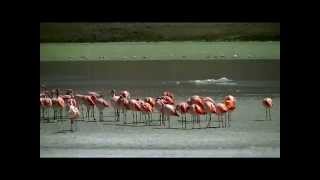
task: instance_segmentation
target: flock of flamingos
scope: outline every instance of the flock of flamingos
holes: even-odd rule
[[[88,120],[92,118],[98,122],[98,121],[95,117],[94,109],[97,108],[99,112],[99,121],[104,121],[103,120],[103,111],[107,108],[114,108],[114,113],[115,121],[120,121],[122,120],[125,125],[127,122],[127,112],[131,111],[133,119],[133,124],[138,123],[138,115],[141,122],[142,119],[147,126],[152,122],[152,114],[157,111],[160,115],[160,126],[166,127],[165,121],[170,129],[170,117],[173,116],[181,117],[181,128],[187,128],[187,114],[191,115],[192,125],[192,129],[196,123],[200,128],[200,116],[206,116],[208,122],[206,127],[211,127],[211,117],[213,113],[218,117],[219,127],[223,128],[230,127],[231,118],[231,114],[236,108],[236,99],[231,95],[225,96],[223,102],[216,103],[211,97],[204,97],[197,95],[193,95],[183,102],[176,103],[176,101],[173,93],[169,91],[165,91],[158,97],[148,97],[141,99],[130,98],[130,93],[124,89],[118,93],[114,90],[111,91],[111,98],[108,100],[104,99],[102,94],[95,92],[89,92],[86,94],[74,94],[73,89],[65,89],[65,94],[60,94],[60,89],[54,89],[50,91],[43,87],[40,93],[40,119],[50,119],[49,115],[50,115],[49,111],[53,110],[53,119],[57,121],[62,119],[63,112],[67,112],[68,118],[70,119],[71,131],[74,131],[73,125],[81,118]],[[270,108],[272,107],[272,99],[267,97],[263,99],[262,104],[266,110],[266,119],[271,120]],[[77,125],[74,129],[77,130]]]

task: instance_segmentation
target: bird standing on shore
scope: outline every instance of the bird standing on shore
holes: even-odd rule
[[[180,102],[180,103],[176,105],[177,112],[178,111],[181,115],[182,124],[181,122],[182,125],[182,129],[183,127],[186,128],[187,114],[187,110],[189,105],[185,102]]]
[[[121,96],[116,95],[116,90],[112,89],[111,92],[111,96],[112,96],[110,100],[111,104],[114,109],[115,115],[115,121],[119,121],[119,116],[120,116],[119,112],[119,108],[120,108],[117,102],[118,102],[118,101],[120,97]]]
[[[218,103],[215,105],[216,109],[216,113],[218,116],[219,126],[221,127],[226,127],[226,123],[227,119],[226,116],[224,121],[223,119],[223,115],[227,115],[225,114],[229,111],[228,110],[227,106],[223,103]],[[222,126],[221,125],[222,123]]]
[[[230,95],[226,96],[224,98],[224,104],[227,106],[228,110],[227,114],[228,122],[231,121],[231,114],[236,108],[236,100],[234,96]]]
[[[168,126],[170,129],[170,116],[175,116],[179,117],[179,114],[178,114],[176,109],[175,106],[174,106],[170,104],[162,104],[163,107],[162,110],[164,118],[165,119],[169,120],[168,121]]]
[[[270,110],[272,107],[272,99],[268,97],[267,97],[263,99],[262,103],[266,110],[266,118],[264,119],[269,120],[267,119],[271,120],[271,114]]]
[[[108,102],[103,98],[103,95],[101,95],[98,97],[94,96],[92,97],[99,111],[99,121],[103,121],[103,111],[104,109],[109,107],[110,106]]]
[[[192,128],[194,128],[195,121],[197,124],[198,122],[199,128],[201,127],[200,122],[200,115],[202,115],[206,114],[202,107],[199,105],[194,103],[194,104],[189,105],[187,109],[188,113],[190,113],[192,116]]]
[[[74,122],[76,124],[76,128],[75,130],[77,130],[77,120],[80,116],[80,114],[79,110],[75,105],[71,103],[71,104],[68,105],[68,110],[69,108],[68,115],[69,115],[71,128],[70,129],[71,131],[75,131],[73,130],[73,126]]]

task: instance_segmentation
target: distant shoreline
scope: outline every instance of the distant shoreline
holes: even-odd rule
[[[136,42],[147,41],[147,42],[170,41],[252,41],[280,41],[280,23],[40,23],[40,42],[121,42],[125,41]]]

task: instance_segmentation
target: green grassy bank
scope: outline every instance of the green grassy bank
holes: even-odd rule
[[[40,23],[40,42],[99,42],[142,41],[150,42],[151,41],[280,41],[280,23]]]
[[[95,60],[104,61],[121,60],[126,61],[149,60],[233,60],[238,60],[245,59],[254,60],[265,59],[280,60],[280,41],[268,42],[251,42],[245,41],[247,42],[120,42],[98,43],[40,43],[40,61],[90,61]]]

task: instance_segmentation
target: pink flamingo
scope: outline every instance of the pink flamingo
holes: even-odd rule
[[[187,101],[188,105],[196,104],[199,105],[203,110],[204,106],[204,100],[202,99],[203,98],[197,95],[193,95],[195,96],[191,96],[190,99],[189,97]]]
[[[68,104],[68,109],[69,109],[68,113],[70,120],[71,127],[71,131],[73,131],[73,125],[75,121],[76,123],[76,131],[77,129],[77,124],[76,120],[80,117],[80,113],[77,107],[72,103],[70,104]]]
[[[69,111],[70,104],[74,104],[75,107],[77,105],[76,101],[72,95],[61,95],[60,97],[63,99],[66,106],[65,106],[67,111]]]
[[[180,102],[180,103],[176,105],[176,107],[177,111],[181,114],[182,120],[182,127],[183,129],[183,124],[185,125],[184,127],[186,128],[186,122],[187,118],[186,116],[188,108],[189,105],[185,102]]]
[[[85,117],[84,118],[83,110],[83,106],[85,106],[84,97],[84,95],[78,94],[77,93],[74,97],[77,103],[77,108],[80,109],[81,115],[83,117],[83,121]]]
[[[141,111],[143,114],[145,118],[145,123],[146,125],[150,125],[151,121],[151,113],[153,112],[153,108],[152,105],[147,102],[143,102],[143,100],[141,103],[142,111]]]
[[[175,116],[179,117],[179,114],[178,114],[176,109],[175,106],[174,106],[170,104],[164,104],[162,110],[164,117],[165,118],[167,118],[168,122],[168,126],[170,129],[170,116]]]
[[[142,111],[143,111],[143,106],[145,102],[144,100],[137,98],[139,99],[136,99],[139,104],[140,104],[141,110],[139,112],[139,120],[142,121],[142,116],[144,115]]]
[[[99,96],[101,97],[92,96],[93,100],[95,103],[99,111],[99,121],[103,121],[103,111],[104,109],[109,107],[110,106],[108,102],[104,99],[103,100],[102,95]]]
[[[121,96],[128,99],[130,98],[130,94],[127,90],[124,90],[120,91],[120,96]]]
[[[119,121],[120,119],[119,108],[121,108],[117,105],[119,104],[117,103],[120,97],[121,96],[117,96],[116,93],[116,92],[113,88],[113,90],[111,90],[111,94],[112,96],[110,101],[113,108],[114,108],[115,116],[115,121]]]
[[[222,122],[222,127],[226,127],[226,121],[223,121],[223,115],[225,115],[228,111],[228,110],[227,106],[223,103],[218,103],[215,105],[216,109],[216,113],[218,116],[219,125],[221,128],[221,124]]]
[[[145,102],[151,105],[152,112],[154,111],[155,107],[155,99],[151,97],[146,97],[144,101]],[[153,113],[149,113],[151,123],[150,121],[151,124],[152,121],[152,114]]]
[[[165,104],[169,104],[174,105],[174,99],[173,99],[169,96],[162,96],[161,98],[163,99]]]
[[[215,101],[210,97],[199,97],[204,101],[209,101],[213,103],[214,105],[215,103]]]
[[[236,108],[236,101],[235,97],[231,96],[233,95],[229,95],[224,97],[224,102],[228,109],[228,114],[227,112],[228,116],[228,121],[231,121],[231,114]]]
[[[49,111],[52,106],[52,101],[49,97],[48,98],[46,94],[43,98],[41,96],[40,99],[40,106],[42,110],[43,118],[45,118],[45,114],[47,114],[48,121],[49,123]]]
[[[187,109],[187,110],[192,116],[192,122],[193,124],[192,128],[194,128],[194,123],[196,120],[199,126],[200,129],[200,115],[202,115],[206,114],[202,107],[200,105],[196,104],[191,104],[193,105],[189,105]]]
[[[158,97],[157,99],[156,97],[155,104],[155,108],[160,114],[160,127],[162,124],[165,125],[164,119],[163,108],[164,104],[165,106],[165,100],[160,97]]]
[[[212,101],[207,100],[207,101],[204,102],[204,109],[203,109],[205,113],[209,115],[209,119],[207,127],[210,127],[211,119],[211,115],[212,113],[216,113],[217,111],[215,105]]]
[[[163,96],[169,96],[173,101],[174,99],[174,94],[172,92],[168,91],[164,91],[163,94]]]
[[[122,110],[123,115],[124,123],[126,123],[126,114],[128,109],[129,111],[129,101],[126,97],[122,96],[121,95],[117,102],[117,104],[120,110]]]
[[[155,106],[155,99],[151,97],[147,97],[143,100],[148,103],[153,107]]]
[[[268,97],[267,97],[263,99],[262,103],[266,110],[266,120],[267,120],[269,116],[269,120],[271,120],[271,115],[270,110],[272,107],[272,99]]]
[[[129,102],[129,108],[132,112],[133,116],[133,123],[137,123],[137,112],[141,112],[142,111],[141,102],[140,104],[139,99],[130,99]]]
[[[95,121],[96,119],[95,120],[94,110],[95,102],[93,100],[93,96],[87,95],[83,95],[82,98],[82,100],[84,104],[86,107],[87,111],[86,116],[88,120],[90,117],[90,110],[92,110],[92,115]]]
[[[65,103],[61,96],[59,94],[59,89],[57,89],[55,90],[56,96],[57,97],[53,97],[52,100],[52,106],[54,110],[54,119],[58,118],[57,117],[57,111],[59,111],[60,115],[60,120],[62,120],[62,110],[64,109],[65,105]]]

